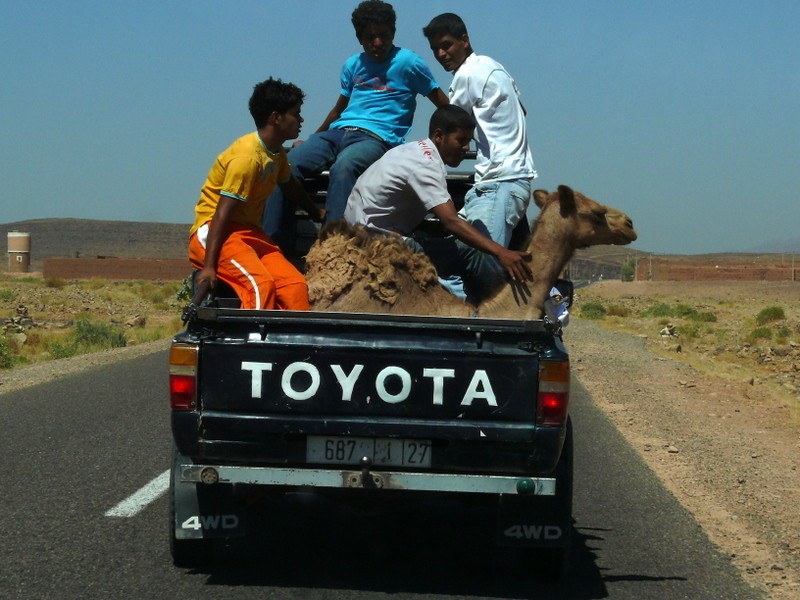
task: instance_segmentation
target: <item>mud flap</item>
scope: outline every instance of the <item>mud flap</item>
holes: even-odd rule
[[[170,492],[172,496],[174,536],[176,540],[189,540],[240,537],[246,534],[245,512],[237,503],[232,485],[219,484],[211,485],[180,482],[180,465],[192,464],[192,460],[173,450]]]
[[[567,418],[565,438],[560,458],[553,473],[556,479],[556,494],[552,496],[501,495],[498,504],[498,513],[497,542],[498,546],[512,546],[522,548],[568,548],[571,542],[572,526],[573,476],[573,436],[571,419]]]
[[[569,544],[571,523],[571,518],[564,506],[559,506],[556,500],[558,496],[547,498],[535,498],[513,495],[501,495],[499,503],[497,521],[497,546],[545,548],[563,548]]]

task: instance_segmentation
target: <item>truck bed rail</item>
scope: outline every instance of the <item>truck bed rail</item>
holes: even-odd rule
[[[527,320],[409,315],[303,311],[242,309],[202,306],[195,308],[195,315],[198,321],[205,321],[217,323],[245,323],[282,328],[306,327],[310,324],[328,327],[345,327],[349,329],[356,327],[378,325],[391,328],[423,327],[428,329],[507,333],[543,333],[552,334],[560,328],[560,324],[551,322],[548,318]]]

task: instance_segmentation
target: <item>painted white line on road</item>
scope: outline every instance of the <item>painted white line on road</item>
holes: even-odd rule
[[[137,514],[149,504],[154,501],[168,490],[170,479],[170,471],[167,470],[130,496],[105,513],[106,517],[132,517]]]

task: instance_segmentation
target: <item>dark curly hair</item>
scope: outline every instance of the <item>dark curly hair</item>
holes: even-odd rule
[[[396,15],[392,5],[381,0],[363,0],[354,10],[352,14],[351,20],[358,38],[360,38],[364,29],[369,26],[374,25],[385,25],[391,27],[393,34],[396,29]]]
[[[304,92],[298,87],[291,83],[285,83],[279,79],[270,78],[255,85],[252,96],[249,101],[249,111],[254,120],[256,128],[260,129],[266,125],[269,117],[273,112],[284,113],[302,102],[305,96]]]

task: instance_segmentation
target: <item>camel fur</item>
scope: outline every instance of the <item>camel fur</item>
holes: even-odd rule
[[[438,316],[479,316],[489,318],[539,319],[551,288],[576,249],[601,244],[626,245],[637,238],[630,218],[619,210],[600,204],[562,184],[556,192],[534,191],[534,201],[541,210],[534,223],[527,249],[533,254],[530,265],[535,279],[524,285],[508,282],[476,308],[466,304],[439,285],[436,270],[426,255],[412,251],[399,237],[377,234],[359,226],[353,227],[342,221],[327,224],[306,257],[306,272],[312,309],[320,311],[412,314]]]

